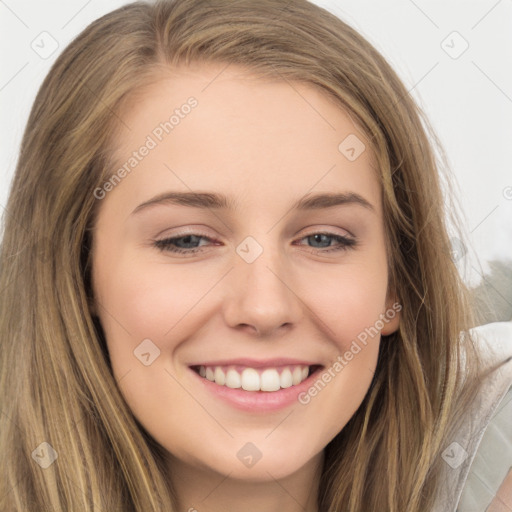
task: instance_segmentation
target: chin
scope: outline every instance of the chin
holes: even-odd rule
[[[232,479],[255,483],[267,482],[271,480],[287,478],[308,464],[315,464],[314,459],[322,454],[322,449],[306,448],[306,438],[303,439],[295,435],[291,438],[297,441],[290,443],[285,443],[282,438],[274,441],[258,442],[231,440],[230,446],[220,448],[216,451],[211,451],[211,447],[206,448],[201,457],[197,457],[194,462],[188,462],[194,465],[198,465],[206,470],[225,475]],[[208,459],[203,458],[208,451]]]

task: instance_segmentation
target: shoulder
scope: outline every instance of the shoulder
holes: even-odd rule
[[[467,464],[462,472],[458,483],[460,497],[456,512],[471,512],[512,510],[512,322],[496,322],[472,329],[471,334],[484,361],[489,364],[502,363],[499,367],[481,387],[480,395],[476,401],[477,407],[472,410],[467,422]]]
[[[482,356],[486,359],[494,361],[505,361],[512,356],[512,320],[507,322],[496,322],[476,327],[470,330],[471,335],[475,340]]]

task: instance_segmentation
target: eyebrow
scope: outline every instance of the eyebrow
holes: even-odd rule
[[[161,205],[175,205],[206,209],[226,209],[237,210],[237,205],[236,201],[224,195],[215,193],[189,192],[165,192],[154,197],[137,206],[133,211],[131,215],[138,213],[152,206]],[[342,205],[356,205],[361,206],[373,212],[375,211],[373,205],[359,194],[351,192],[343,192],[345,193],[319,194],[309,194],[303,197],[294,204],[289,210],[295,209],[300,211],[324,209]]]

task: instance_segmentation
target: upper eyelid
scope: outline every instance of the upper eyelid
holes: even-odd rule
[[[302,236],[308,236],[312,234],[324,233],[332,235],[343,236],[345,235],[336,232],[336,229],[342,230],[351,237],[356,238],[356,235],[351,230],[346,227],[336,226],[338,227],[327,227],[323,228],[321,223],[314,224],[301,228],[293,237]],[[176,230],[184,229],[185,231],[163,236],[164,239],[173,238],[190,235],[198,235],[213,239],[217,238],[215,234],[211,235],[207,233],[207,230],[200,227],[196,227],[193,225],[183,226],[173,228]],[[166,229],[157,234],[155,238],[170,230]],[[303,230],[306,234],[299,235]]]
[[[212,237],[198,233],[189,232],[166,237],[154,240],[152,244],[161,248],[167,245],[171,245],[171,242],[190,236],[195,236],[199,238],[208,240],[210,243],[203,246],[199,246],[195,248],[181,248],[180,252],[186,252],[209,248],[206,246],[218,245],[218,240]],[[293,242],[301,241],[309,237],[320,234],[321,235],[325,235],[334,239],[338,239],[338,243],[347,246],[354,246],[359,244],[358,238],[350,234],[348,236],[335,233],[324,230],[316,230],[293,238]],[[329,251],[327,247],[325,251]]]
[[[296,235],[293,240],[301,239],[318,234],[322,234],[330,236],[337,237],[352,239],[357,238],[351,233],[345,229],[344,230],[349,236],[328,230],[317,229],[312,231],[301,234]],[[162,241],[179,239],[188,236],[196,236],[201,238],[205,238],[211,241],[216,241],[216,237],[199,232],[195,232],[192,231],[188,232],[174,234],[160,238],[154,240],[162,242]]]

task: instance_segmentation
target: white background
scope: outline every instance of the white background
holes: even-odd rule
[[[447,1],[397,0],[382,2],[363,0],[314,0],[320,5],[336,14],[363,34],[390,62],[427,115],[446,150],[451,168],[457,177],[459,198],[465,217],[465,228],[471,245],[485,271],[489,260],[512,260],[512,0]],[[0,0],[0,41],[1,49],[0,100],[1,129],[0,155],[2,164],[0,178],[0,214],[4,214],[9,184],[15,168],[21,138],[29,111],[39,86],[54,60],[66,45],[93,20],[127,2],[120,0],[78,0],[37,2],[33,0]],[[60,45],[53,54],[42,59],[32,48],[41,38],[45,30]],[[471,281],[478,282],[481,271],[470,247]],[[457,57],[467,43],[468,49]]]

